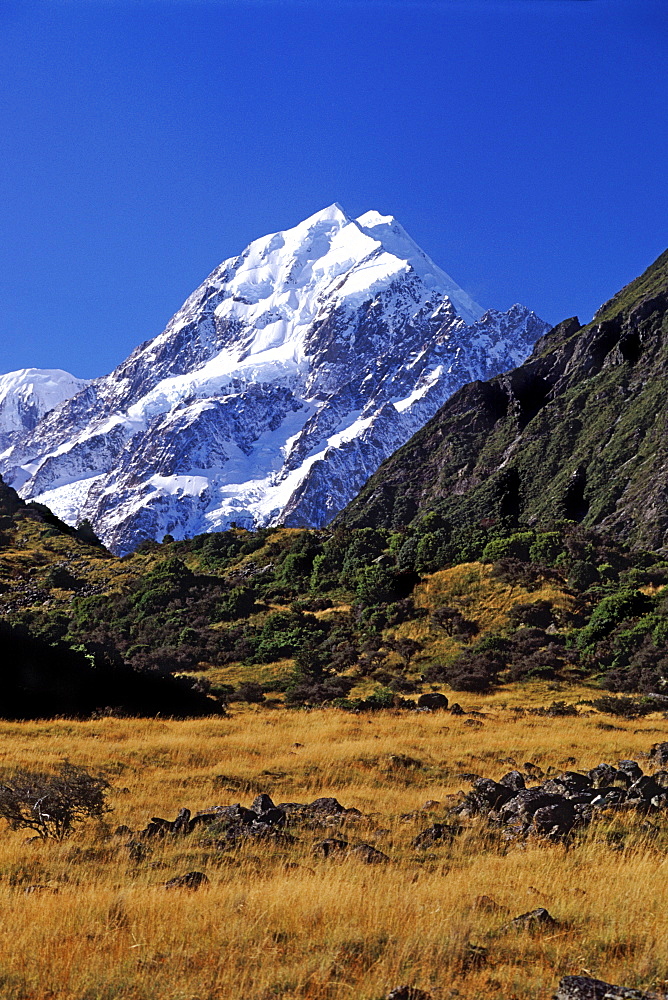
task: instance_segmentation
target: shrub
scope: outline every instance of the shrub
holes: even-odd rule
[[[532,531],[516,532],[508,538],[496,538],[488,542],[482,553],[482,561],[486,563],[497,562],[503,559],[515,559],[525,562],[529,560],[530,548],[536,537]]]
[[[558,556],[562,551],[562,539],[560,533],[556,531],[547,531],[545,532],[538,532],[533,543],[529,549],[529,557],[532,562],[549,565],[553,565]]]
[[[493,577],[512,586],[523,586],[528,590],[537,589],[540,579],[546,572],[543,567],[511,557],[501,559],[495,563],[492,572]]]
[[[576,642],[579,649],[590,652],[593,644],[610,634],[616,626],[628,619],[646,613],[652,609],[652,600],[641,592],[630,588],[620,590],[602,599],[593,612],[587,625],[579,631]]]
[[[396,558],[397,568],[402,572],[414,572],[417,556],[419,540],[416,536],[411,536],[406,539],[398,550]]]
[[[251,704],[258,704],[264,702],[265,696],[262,686],[258,683],[252,682],[242,682],[230,696],[230,700],[241,701]]]
[[[436,627],[444,630],[448,636],[456,636],[467,640],[477,634],[479,630],[479,626],[473,621],[465,618],[459,610],[449,607],[443,606],[433,611],[430,620],[431,624]]]
[[[595,583],[599,581],[599,573],[597,567],[592,563],[585,561],[575,561],[572,566],[568,578],[568,585],[571,589],[579,591],[585,591]]]
[[[512,606],[507,614],[510,622],[515,625],[519,625],[532,626],[544,629],[550,626],[553,622],[552,605],[549,601],[544,600],[527,603],[517,603]]]
[[[73,830],[76,823],[90,817],[99,817],[109,810],[105,803],[105,796],[110,786],[104,778],[92,776],[83,768],[64,762],[55,775],[20,770],[4,783],[0,784],[0,817],[4,818],[12,829],[32,829],[43,839],[63,840]]]
[[[296,706],[318,705],[344,698],[348,695],[355,683],[354,679],[346,677],[332,676],[319,680],[308,677],[300,678],[287,689],[285,699],[287,705]]]
[[[425,533],[420,538],[416,548],[414,565],[418,572],[423,573],[435,572],[447,565],[449,553],[450,532],[444,529]]]
[[[663,707],[650,699],[638,698],[604,696],[591,702],[592,706],[600,712],[617,716],[628,719],[640,717],[656,711]]]
[[[468,650],[459,655],[456,659],[447,664],[437,663],[432,664],[425,672],[425,679],[429,682],[437,682],[446,681],[454,691],[485,692],[490,690],[496,682],[499,671],[506,665],[503,656],[492,650],[479,651],[476,647],[476,651]]]

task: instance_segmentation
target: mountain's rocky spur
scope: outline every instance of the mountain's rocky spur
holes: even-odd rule
[[[237,257],[224,261],[189,298],[160,335],[142,345],[110,375],[93,381],[15,438],[0,459],[0,473],[27,498],[37,498],[70,524],[88,517],[104,542],[116,552],[126,552],[144,539],[181,538],[238,524],[250,527],[279,522],[291,526],[323,526],[347,504],[383,460],[420,428],[460,385],[515,367],[548,327],[525,307],[515,305],[506,312],[484,311],[420,250],[394,219],[371,212],[352,220],[335,204],[290,230],[256,240]]]
[[[544,524],[561,519],[602,526],[621,539],[641,547],[665,552],[668,547],[668,411],[665,388],[668,365],[668,250],[649,269],[602,308],[590,324],[582,328],[576,318],[566,320],[537,342],[531,358],[515,370],[486,381],[475,381],[459,390],[411,441],[386,461],[336,522],[351,527],[390,525],[434,513],[460,530],[487,524]]]
[[[616,766],[603,762],[586,772],[562,771],[542,781],[536,775],[545,776],[535,765],[527,764],[524,771],[512,770],[498,780],[473,776],[473,790],[449,810],[450,823],[438,822],[420,832],[413,840],[413,847],[423,849],[437,844],[450,842],[464,831],[463,821],[479,815],[503,830],[506,838],[535,835],[553,840],[562,840],[607,810],[635,810],[647,815],[668,809],[668,770],[662,768],[646,775],[636,760],[620,760]],[[320,797],[310,803],[290,802],[275,803],[266,792],[257,795],[249,807],[239,804],[217,805],[193,814],[186,808],[181,809],[174,820],[154,816],[144,829],[136,833],[124,826],[118,828],[117,834],[131,836],[130,844],[170,836],[187,836],[200,829],[213,830],[220,846],[228,847],[246,839],[274,837],[291,842],[295,839],[287,830],[288,826],[312,830],[337,829],[363,820],[363,815],[357,808],[345,808],[335,797]],[[354,844],[335,836],[315,844],[312,850],[323,857],[338,854],[354,854],[371,864],[389,858],[368,844]],[[668,743],[656,743],[645,756],[652,764],[662,761],[668,752]],[[414,820],[420,813],[401,818]]]
[[[586,976],[565,976],[561,980],[553,1000],[667,1000],[668,996],[665,992],[646,991],[612,984],[601,980]]]

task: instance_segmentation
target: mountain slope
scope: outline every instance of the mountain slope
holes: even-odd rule
[[[668,410],[665,387],[668,370],[668,250],[645,272],[601,308],[591,324],[581,329],[577,319],[566,320],[538,342],[530,359],[514,371],[487,381],[477,381],[459,390],[409,442],[381,466],[362,491],[340,517],[339,523],[354,526],[406,523],[429,510],[439,511],[452,524],[473,526],[485,522],[534,522],[561,517],[608,528],[618,536],[648,548],[665,549],[668,545]]]
[[[52,370],[31,368],[23,369],[0,376],[0,453],[33,429],[45,414],[80,391],[88,384],[86,380],[79,379],[62,370]]]
[[[394,219],[370,212],[353,221],[335,204],[287,231],[257,239],[238,257],[223,262],[190,297],[159,336],[141,346],[109,376],[96,380],[42,421],[1,459],[0,472],[27,498],[39,499],[69,523],[89,518],[101,538],[117,552],[127,551],[144,538],[185,537],[237,523],[250,527],[270,523],[319,526],[328,522],[353,496],[383,460],[414,433],[461,384],[511,368],[522,360],[547,326],[524,307],[485,312],[421,251]]]

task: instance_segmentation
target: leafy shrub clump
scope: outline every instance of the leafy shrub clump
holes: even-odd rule
[[[259,704],[265,701],[265,694],[261,684],[254,682],[243,682],[228,696],[229,700],[245,702],[251,704]]]
[[[604,696],[591,702],[592,707],[601,712],[628,719],[638,718],[666,707],[651,698],[637,698]]]
[[[287,689],[285,697],[286,704],[292,706],[314,706],[336,701],[347,696],[356,682],[351,678],[339,676],[327,676],[319,678],[306,676],[297,680],[292,686]]]

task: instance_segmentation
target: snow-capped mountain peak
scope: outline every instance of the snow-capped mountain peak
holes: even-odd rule
[[[398,221],[391,215],[384,216],[372,210],[359,217],[356,221],[362,231],[379,242],[384,249],[400,259],[405,260],[424,282],[426,286],[449,298],[462,318],[468,323],[474,322],[483,314],[483,309],[445,272],[435,264],[413,240]]]
[[[170,533],[178,537],[226,527],[233,521],[250,526],[269,523],[324,525],[352,498],[379,463],[416,431],[463,382],[496,374],[522,361],[547,326],[522,306],[504,314],[483,310],[417,246],[394,218],[370,211],[353,220],[335,203],[290,229],[254,240],[239,256],[223,261],[190,297],[159,336],[141,346],[110,375],[97,380],[41,419],[0,458],[0,472],[27,497],[40,499],[69,523],[89,517],[102,539],[119,552],[146,538]]]
[[[79,379],[67,372],[59,369],[47,369],[27,368],[0,375],[0,453],[10,446],[13,442],[33,429],[41,418],[64,401],[70,398],[87,385],[87,381]]]

